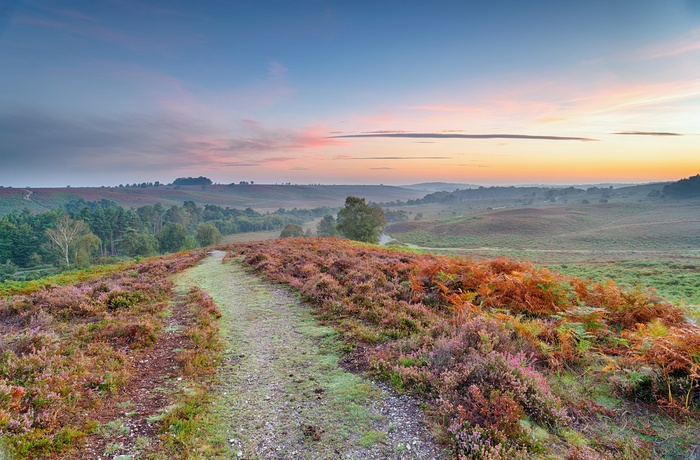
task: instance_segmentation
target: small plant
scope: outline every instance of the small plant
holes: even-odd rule
[[[362,447],[369,448],[378,443],[383,441],[386,437],[386,433],[381,431],[373,430],[369,430],[362,435],[358,442]]]

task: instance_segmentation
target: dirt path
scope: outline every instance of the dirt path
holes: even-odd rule
[[[309,308],[284,289],[276,287],[245,271],[239,262],[221,264],[224,252],[216,251],[201,264],[179,277],[178,285],[185,288],[196,284],[210,294],[222,312],[221,328],[225,343],[225,358],[215,390],[214,409],[221,422],[213,436],[225,439],[230,447],[230,458],[261,459],[441,459],[449,457],[437,447],[423,421],[423,414],[415,401],[405,396],[398,396],[372,382],[345,371],[338,366],[341,343],[332,329],[318,325],[310,314]]]

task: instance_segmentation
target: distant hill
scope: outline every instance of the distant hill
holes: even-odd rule
[[[387,229],[388,234],[400,241],[427,247],[496,247],[518,249],[556,249],[595,250],[611,249],[640,250],[699,249],[700,243],[696,229],[700,223],[700,218],[694,210],[697,205],[692,202],[669,202],[646,200],[642,202],[628,202],[558,205],[547,207],[527,207],[477,212],[469,216],[436,221],[404,222],[390,225]]]
[[[622,186],[621,184],[604,186],[600,185],[576,186],[548,186],[540,185],[518,186],[470,186],[473,188],[460,188],[453,190],[441,190],[430,193],[421,199],[411,200],[406,203],[410,205],[444,203],[453,203],[471,200],[518,198],[544,198],[550,200],[556,200],[560,198],[578,198],[582,199],[619,197],[647,197],[660,196],[662,188],[668,183],[653,183],[647,184]]]
[[[228,185],[139,187],[61,188],[0,188],[0,215],[4,215],[12,211],[27,208],[33,212],[41,212],[51,209],[58,209],[70,201],[81,198],[87,201],[111,200],[126,208],[138,207],[160,203],[165,206],[182,205],[184,201],[192,201],[200,206],[207,204],[243,209],[249,207],[259,211],[273,211],[280,208],[291,209],[295,208],[342,207],[346,197],[350,195],[361,197],[371,202],[379,202],[414,199],[423,197],[425,192],[392,186],[374,185],[277,185],[253,184],[239,185]]]
[[[429,192],[438,192],[442,191],[451,192],[460,189],[469,189],[478,188],[480,185],[470,184],[453,183],[435,182],[430,182],[426,183],[422,183],[410,185],[404,185],[400,187],[404,188],[414,190]]]
[[[662,190],[664,194],[672,198],[693,198],[700,197],[700,175],[696,175],[673,183],[666,184]]]

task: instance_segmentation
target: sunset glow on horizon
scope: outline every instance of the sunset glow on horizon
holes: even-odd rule
[[[439,2],[432,6],[422,2],[259,1],[144,2],[130,1],[11,1],[0,12],[0,186],[95,186],[150,181],[170,182],[177,177],[204,175],[221,184],[253,179],[256,183],[403,184],[437,181],[485,185],[635,183],[675,180],[700,173],[700,3],[690,0],[557,2],[553,1]]]

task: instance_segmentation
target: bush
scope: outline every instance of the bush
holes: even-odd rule
[[[280,238],[299,238],[304,236],[304,230],[300,225],[291,223],[286,225],[283,229],[280,234]]]

